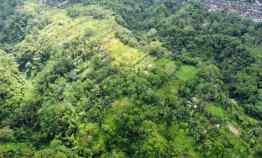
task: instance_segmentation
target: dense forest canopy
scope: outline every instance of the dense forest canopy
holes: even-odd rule
[[[0,158],[130,158],[261,158],[262,152],[262,23],[256,23],[251,19],[232,12],[220,11],[209,12],[199,1],[187,0],[0,0]]]

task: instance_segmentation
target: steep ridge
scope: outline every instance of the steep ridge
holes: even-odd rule
[[[68,53],[64,55],[71,56],[74,58],[78,58],[78,56],[82,56],[84,54],[78,54],[77,55],[75,51],[73,55],[71,51],[64,48],[68,45],[80,40],[84,45],[82,46],[88,45],[94,43],[99,47],[100,51],[105,51],[109,57],[112,58],[112,64],[116,66],[129,67],[135,69],[137,65],[138,61],[150,64],[151,60],[147,55],[140,50],[127,45],[122,42],[116,35],[123,32],[128,32],[128,30],[122,27],[115,22],[115,18],[113,17],[111,12],[102,10],[102,8],[88,7],[82,7],[78,5],[73,6],[67,10],[56,8],[38,6],[34,3],[28,2],[30,4],[25,4],[24,10],[30,14],[35,14],[36,12],[40,12],[35,16],[42,20],[48,19],[48,24],[38,31],[34,32],[33,36],[28,36],[25,40],[18,44],[16,48],[19,56],[24,56],[23,52],[31,52],[27,49],[32,49],[31,45],[37,45],[32,48],[37,52],[32,52],[33,56],[37,59],[41,58],[41,49],[47,46],[54,47],[61,50],[65,49],[63,53]],[[80,14],[76,17],[70,17],[69,13],[70,14],[74,14],[75,10]],[[79,53],[85,53],[86,50],[79,50]],[[146,64],[140,64],[140,68],[142,65],[146,68]],[[32,63],[24,63],[24,65],[29,65]],[[42,21],[38,21],[38,23],[42,23]],[[25,47],[29,44],[29,48]]]

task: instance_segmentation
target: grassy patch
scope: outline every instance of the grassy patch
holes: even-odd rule
[[[104,125],[109,126],[109,127],[114,129],[116,125],[115,126],[115,121],[117,117],[121,114],[124,109],[126,109],[130,102],[131,101],[126,98],[122,98],[122,99],[117,100],[112,103],[112,107],[109,108],[105,116],[104,121]]]
[[[224,119],[226,115],[224,109],[223,108],[216,105],[210,104],[206,107],[206,111],[211,114],[211,115],[220,119]]]
[[[180,81],[178,80],[172,80],[168,82],[163,85],[164,86],[160,88],[157,92],[161,97],[165,97],[170,99],[171,100],[175,101],[177,98],[177,92],[179,87]]]
[[[170,140],[171,142],[171,144],[175,150],[178,158],[179,157],[183,155],[183,156],[195,158],[199,157],[198,153],[194,150],[194,145],[195,147],[193,140],[190,136],[188,136],[186,131],[183,129],[179,128],[179,126],[177,124],[173,123],[173,124],[169,130],[172,140]]]
[[[176,74],[177,78],[183,81],[187,81],[192,79],[195,78],[196,74],[198,73],[198,69],[196,67],[187,65],[183,65],[183,67],[182,65]]]
[[[158,67],[160,68],[169,75],[173,74],[176,70],[176,66],[175,62],[169,59],[165,58],[162,58],[160,59],[155,62]]]
[[[138,49],[132,48],[128,46],[123,44],[119,39],[114,38],[109,41],[107,41],[104,45],[106,49],[110,54],[114,61],[113,60],[113,65],[117,65],[118,66],[123,65],[127,65],[131,66],[138,62],[142,57],[143,59],[143,55]]]
[[[36,13],[39,8],[39,6],[36,1],[32,0],[30,1],[28,0],[22,3],[25,3],[21,6],[17,8],[18,10],[24,12],[28,14],[35,15]]]
[[[257,57],[262,58],[262,46],[257,46],[259,47],[252,48],[248,48],[248,49],[254,57]]]

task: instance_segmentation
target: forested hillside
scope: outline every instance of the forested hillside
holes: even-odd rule
[[[252,19],[240,16],[236,13],[215,11],[210,13],[199,1],[169,0],[0,0],[0,158],[261,158],[262,152],[262,23],[255,23]]]

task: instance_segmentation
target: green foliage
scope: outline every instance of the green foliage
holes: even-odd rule
[[[9,143],[7,144],[1,143],[0,148],[0,157],[3,158],[8,158],[6,157],[15,158],[17,157],[24,158],[32,157],[33,153],[32,147],[28,144],[20,143]]]
[[[35,152],[33,157],[36,158],[47,158],[51,157],[58,158],[77,158],[77,156],[73,154],[72,150],[71,150],[67,148],[62,144],[61,143],[60,141],[54,140],[53,140],[50,145],[50,148],[40,150],[36,152]]]
[[[225,119],[226,118],[224,110],[220,107],[216,105],[209,104],[208,106],[207,104],[206,110],[208,113],[217,118],[221,120]]]
[[[1,9],[0,16],[0,42],[3,43],[12,43],[20,41],[24,38],[26,32],[27,22],[29,18],[29,16],[18,11],[17,6],[20,5],[21,1],[19,0],[11,0],[9,1],[1,1],[0,8]]]
[[[181,128],[175,122],[170,128],[170,138],[171,136],[170,146],[173,153],[172,153],[174,157],[179,157],[183,155],[190,157],[195,158],[199,157],[198,153],[196,152],[193,139],[189,137],[187,131]]]
[[[182,66],[181,67],[176,74],[176,75],[178,78],[179,79],[185,81],[193,79],[196,75],[198,70],[193,66],[184,65]]]
[[[261,47],[262,46],[256,46],[258,47],[250,48],[249,49],[251,53],[254,57],[262,58]]]
[[[17,67],[13,59],[8,55],[4,52],[0,50],[0,74],[1,72],[0,81],[0,85],[1,83],[0,90],[0,104],[1,108],[0,115],[0,122],[5,121],[7,121],[11,119],[13,115],[19,107],[24,94],[23,93],[24,84],[24,80],[21,75],[17,68]]]
[[[66,141],[66,139],[76,132],[77,128],[76,126],[77,120],[74,108],[68,105],[51,105],[49,106],[45,106],[43,107],[38,111],[40,131],[41,133],[42,141],[47,141],[51,140],[55,137],[60,138]]]

